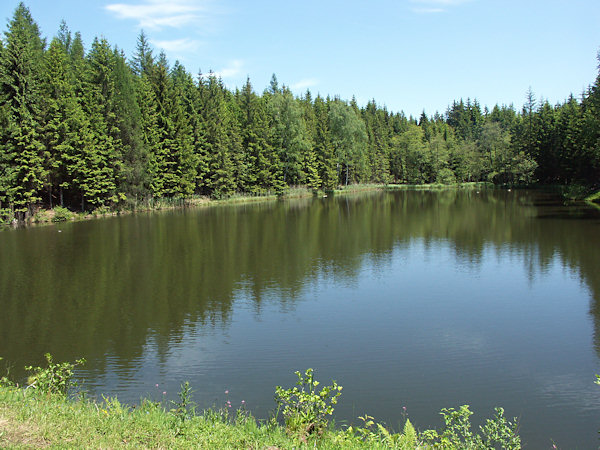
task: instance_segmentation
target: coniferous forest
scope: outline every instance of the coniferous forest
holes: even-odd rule
[[[482,107],[476,99],[454,101],[444,114],[414,117],[390,111],[373,101],[361,107],[356,102],[306,93],[297,98],[273,76],[270,85],[259,94],[248,79],[242,89],[230,90],[213,73],[193,75],[178,62],[170,65],[164,52],[156,55],[143,32],[138,36],[135,54],[129,56],[104,38],[96,38],[87,49],[78,33],[71,33],[64,22],[53,39],[43,38],[27,7],[21,3],[8,23],[0,47],[0,221],[25,220],[41,207],[65,206],[73,210],[132,208],[151,199],[186,199],[196,195],[224,198],[236,193],[259,195],[269,193],[284,194],[290,186],[304,185],[313,190],[327,190],[352,183],[447,184],[483,180],[498,184],[573,184],[596,185],[600,179],[600,75],[580,97],[569,96],[563,103],[552,105],[528,91],[521,112],[510,106]]]

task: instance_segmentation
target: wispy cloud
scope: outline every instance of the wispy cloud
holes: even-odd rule
[[[318,80],[315,78],[307,78],[299,81],[291,85],[291,89],[296,90],[301,90],[316,86],[318,84]]]
[[[163,50],[167,53],[172,52],[179,53],[192,52],[198,50],[201,45],[202,45],[201,41],[196,40],[188,38],[181,38],[183,39],[165,40],[155,40],[151,39],[150,42],[157,48]]]
[[[114,3],[104,6],[106,10],[116,15],[117,18],[127,20],[135,20],[140,28],[154,29],[159,30],[166,27],[175,28],[180,28],[187,25],[201,21],[207,15],[207,0],[142,0],[141,2],[135,3]]]
[[[212,75],[218,78],[222,78],[222,79],[235,77],[240,74],[244,64],[242,60],[233,60],[224,68],[218,71],[214,72],[210,72],[206,74],[202,74],[205,79]]]
[[[474,0],[410,0],[410,3],[416,5],[411,8],[413,12],[421,14],[434,14],[446,12],[449,8],[473,1]]]

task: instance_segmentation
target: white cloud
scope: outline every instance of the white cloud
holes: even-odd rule
[[[115,3],[107,5],[105,9],[115,14],[118,19],[133,20],[137,21],[139,27],[143,28],[159,30],[165,27],[178,28],[201,21],[207,12],[206,1],[178,0],[142,0],[142,2],[134,4],[128,3]]]
[[[202,43],[200,41],[187,38],[181,38],[183,39],[165,40],[149,40],[156,48],[163,50],[167,53],[177,53],[179,54],[187,52],[192,52],[198,50]]]
[[[307,78],[301,80],[296,83],[293,84],[289,87],[294,90],[303,90],[312,87],[316,86],[318,84],[318,80],[314,78]]]
[[[240,74],[244,64],[242,60],[233,60],[224,68],[218,71],[210,73],[204,74],[203,75],[204,78],[208,78],[209,76],[213,75],[218,78],[222,78],[222,79],[234,77]]]

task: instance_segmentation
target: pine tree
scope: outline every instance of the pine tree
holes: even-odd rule
[[[366,105],[363,115],[366,128],[368,142],[369,170],[370,175],[368,180],[378,183],[385,183],[389,181],[389,177],[390,169],[389,164],[390,128],[388,124],[388,115],[386,110],[378,109],[374,99]]]
[[[202,115],[202,106],[201,102],[204,89],[204,81],[202,76],[199,77],[198,84],[195,83],[193,78],[177,60],[171,71],[171,76],[175,90],[180,93],[178,97],[182,107],[185,121],[188,125],[195,162],[196,177],[195,182],[194,191],[199,193],[206,192],[209,167],[205,133],[205,126]]]
[[[336,171],[336,163],[334,149],[331,139],[331,133],[329,127],[329,119],[328,106],[322,97],[317,96],[314,102],[314,110],[316,126],[315,127],[315,150],[318,173],[321,180],[323,189],[328,190],[332,190],[338,185],[338,175]]]
[[[151,187],[153,194],[157,197],[164,197],[187,198],[193,194],[196,183],[196,158],[194,154],[192,142],[192,133],[185,118],[185,114],[181,99],[182,92],[170,76],[166,57],[162,52],[155,66],[150,79],[157,105],[156,125],[158,135],[157,144],[151,157]]]
[[[259,194],[274,191],[281,194],[284,190],[283,173],[279,159],[268,139],[269,133],[268,120],[264,100],[255,94],[248,78],[243,88],[237,95],[237,100],[239,107],[239,120],[242,132],[242,145],[245,159],[249,167],[247,185],[251,193]]]
[[[63,39],[55,38],[51,43],[44,57],[44,66],[42,84],[42,91],[44,95],[43,128],[43,141],[45,148],[44,156],[47,173],[46,188],[48,192],[48,203],[51,208],[54,202],[54,197],[58,192],[60,205],[64,206],[64,190],[70,188],[70,178],[68,172],[69,161],[74,149],[74,138],[79,129],[75,128],[76,124],[72,121],[72,117],[76,114],[74,110],[79,107],[74,93],[69,61]]]
[[[0,195],[8,203],[12,205],[19,219],[23,220],[32,214],[35,204],[41,200],[41,192],[47,177],[47,170],[44,166],[44,147],[40,137],[41,129],[41,108],[40,77],[44,45],[37,25],[33,20],[28,9],[20,2],[10,22],[0,63],[0,104],[2,104],[0,139],[0,145],[3,149],[0,158],[0,185],[4,191]]]
[[[208,174],[207,185],[210,195],[215,198],[223,198],[231,195],[237,187],[234,164],[228,134],[228,129],[231,119],[225,99],[225,90],[220,79],[217,79],[211,72],[204,86],[200,111],[205,132],[204,136],[208,166]]]
[[[116,110],[115,54],[105,39],[95,39],[86,60],[83,89],[83,108],[90,127],[89,131],[83,139],[84,157],[78,164],[77,173],[77,179],[81,192],[81,205],[84,210],[86,202],[95,207],[106,206],[113,206],[124,199],[124,194],[117,189],[120,184],[119,176],[122,172],[122,145]]]
[[[119,182],[118,190],[132,199],[136,204],[138,199],[144,198],[149,193],[149,178],[148,174],[149,162],[149,149],[144,144],[141,127],[141,112],[137,101],[136,88],[136,79],[123,54],[115,48],[114,53],[114,67],[113,74],[115,86],[114,103],[115,125],[118,130],[117,136],[121,146],[122,163],[119,168],[121,172],[117,175]]]
[[[154,67],[154,58],[151,46],[143,30],[141,30],[137,41],[136,52],[132,61],[131,66],[134,73],[139,76],[144,75],[148,76]]]

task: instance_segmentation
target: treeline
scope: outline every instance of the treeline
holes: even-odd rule
[[[269,193],[284,194],[288,186],[305,185],[314,190],[330,190],[343,183],[450,183],[482,180],[497,183],[596,183],[600,177],[600,76],[579,101],[572,97],[555,107],[546,102],[536,102],[530,91],[524,109],[518,113],[512,106],[496,106],[490,111],[471,100],[454,102],[445,115],[411,117],[391,112],[372,101],[362,108],[353,101],[311,95],[310,91],[296,98],[286,86],[280,86],[274,74],[269,87],[259,95],[248,80],[242,88],[231,91],[212,73],[193,76],[177,61],[171,68],[164,53],[155,55],[143,31],[139,36],[135,53],[131,58],[102,38],[96,38],[87,52],[79,33],[72,34],[64,22],[50,44],[42,36],[26,5],[19,4],[0,43],[0,219],[25,219],[41,206],[66,206],[77,209],[133,207],[152,198],[186,199],[198,194],[220,199],[239,192],[254,195]]]

